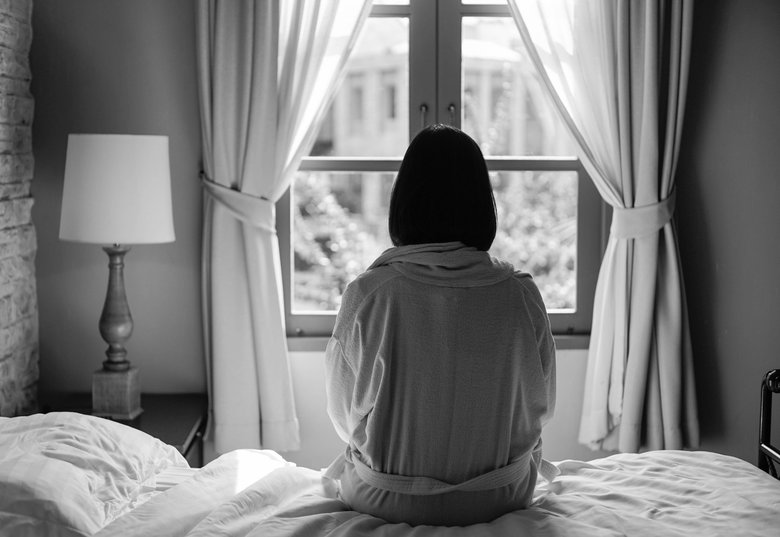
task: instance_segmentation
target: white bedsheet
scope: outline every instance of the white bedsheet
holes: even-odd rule
[[[179,473],[189,470],[188,464],[176,449],[136,429],[101,418],[67,412],[55,412],[24,417],[0,418],[0,537],[79,537],[91,535],[112,520],[144,502],[166,486],[174,483]],[[166,475],[165,482],[156,478]]]
[[[219,458],[188,480],[160,494],[103,529],[98,536],[166,535],[171,536],[351,536],[391,537],[400,536],[434,537],[483,536],[653,536],[754,536],[768,537],[780,534],[780,482],[740,459],[707,452],[659,451],[640,454],[623,454],[589,462],[565,461],[557,464],[561,472],[552,484],[542,483],[537,489],[533,507],[505,515],[490,523],[460,528],[420,526],[413,528],[404,524],[392,524],[347,509],[324,484],[318,471],[293,466],[272,452],[240,450]]]

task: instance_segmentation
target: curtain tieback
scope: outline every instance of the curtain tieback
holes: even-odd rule
[[[653,234],[659,230],[670,221],[675,210],[676,196],[675,188],[666,199],[654,204],[631,208],[613,208],[613,215],[611,227],[611,236],[621,239],[638,238]]]
[[[201,180],[205,192],[227,209],[237,218],[251,225],[256,228],[265,230],[272,234],[276,234],[276,225],[275,204],[266,198],[256,196],[221,185],[208,178],[205,173],[201,173]]]

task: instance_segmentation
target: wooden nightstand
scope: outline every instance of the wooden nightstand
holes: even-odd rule
[[[142,394],[141,399],[142,414],[132,421],[116,420],[138,429],[175,447],[186,458],[192,467],[199,467],[203,465],[203,435],[206,430],[208,407],[206,394]],[[41,412],[60,411],[68,411],[91,414],[91,393],[73,393],[71,394],[48,394],[39,397]]]

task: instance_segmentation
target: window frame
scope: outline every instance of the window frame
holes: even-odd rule
[[[436,50],[460,50],[462,18],[471,16],[484,17],[511,17],[508,5],[461,4],[459,0],[434,0],[403,5],[378,4],[372,7],[370,17],[409,17],[409,140],[425,125],[440,121],[460,128],[461,108],[461,59],[459,54],[442,55],[437,64]],[[576,310],[549,310],[552,332],[557,336],[589,335],[596,282],[600,263],[605,246],[607,209],[580,161],[575,157],[513,157],[485,156],[489,171],[575,171],[578,179],[577,232],[577,259]],[[292,314],[292,275],[293,259],[292,236],[293,222],[291,187],[277,203],[277,226],[281,260],[287,338],[316,337],[330,337],[335,323],[336,312],[308,312],[301,314]],[[401,163],[401,156],[393,158],[381,157],[303,157],[299,171],[352,172],[375,172],[396,173]],[[429,65],[438,65],[438,77],[430,74]],[[438,29],[434,32],[423,30],[433,25]]]

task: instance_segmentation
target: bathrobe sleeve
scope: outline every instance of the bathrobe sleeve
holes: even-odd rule
[[[552,418],[555,409],[556,389],[556,367],[555,346],[548,320],[542,328],[537,328],[537,344],[542,367],[546,405],[546,412],[539,418],[543,427]],[[540,475],[551,482],[557,472],[557,468],[543,459],[542,441],[541,437],[533,451],[532,455]],[[546,311],[543,317],[547,318]]]
[[[376,396],[384,374],[384,363],[375,347],[376,343],[380,338],[374,337],[374,333],[364,334],[365,325],[377,325],[371,314],[367,314],[365,295],[358,285],[351,284],[345,289],[333,334],[326,348],[326,382],[327,412],[340,438],[347,443],[356,435],[363,435],[365,428],[365,420],[374,407]]]
[[[354,370],[345,358],[341,343],[333,336],[326,347],[326,383],[327,411],[337,433],[344,442],[348,443],[355,425],[351,410],[351,399],[354,392],[356,376]]]
[[[379,388],[384,378],[384,360],[377,356],[373,349],[356,348],[354,344],[343,345],[335,335],[330,340],[326,349],[326,382],[327,412],[340,438],[347,443],[356,436],[363,436],[365,432],[365,420],[373,409]]]
[[[556,389],[556,361],[555,346],[547,315],[545,310],[545,318],[547,321],[543,330],[541,330],[541,337],[537,339],[544,378],[547,403],[545,413],[541,418],[542,427],[552,418],[555,409]],[[556,466],[543,459],[542,446],[542,439],[540,438],[534,450],[532,455],[536,463],[539,474],[551,483],[555,477],[559,472]]]
[[[556,349],[547,311],[540,292],[538,288],[531,278],[526,278],[523,282],[528,292],[530,299],[527,303],[529,313],[533,321],[538,353],[542,372],[546,402],[546,413],[540,418],[543,426],[553,415],[555,409],[556,389]]]
[[[555,345],[546,308],[538,288],[530,278],[524,281],[530,299],[527,303],[534,325],[538,355],[541,367],[543,384],[541,396],[544,401],[544,412],[540,417],[540,421],[543,427],[554,415],[556,395],[556,352]],[[538,466],[548,480],[551,476],[550,468],[545,468],[544,464],[550,465],[542,460],[542,443],[541,438],[533,450],[532,455]]]
[[[556,350],[548,318],[545,311],[545,322],[541,336],[538,340],[538,345],[545,385],[547,401],[547,412],[542,418],[542,425],[546,424],[552,417],[555,409],[556,393]]]

